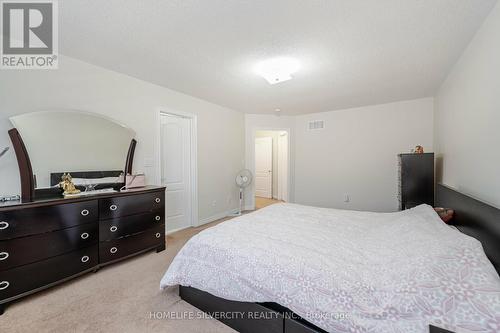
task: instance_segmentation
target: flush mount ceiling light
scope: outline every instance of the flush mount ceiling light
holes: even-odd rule
[[[255,72],[262,77],[267,80],[269,84],[275,84],[290,80],[292,77],[291,75],[299,70],[300,66],[299,62],[296,59],[287,57],[277,57],[279,58],[274,58],[263,61],[257,64],[255,68]]]

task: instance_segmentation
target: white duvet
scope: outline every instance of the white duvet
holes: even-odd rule
[[[486,257],[479,242],[444,224],[430,206],[424,205],[398,213],[375,213],[328,209],[290,204],[276,204],[253,213],[236,218],[203,231],[190,239],[177,255],[161,281],[161,288],[177,285],[191,286],[229,300],[256,302],[273,302],[281,304],[312,323],[330,332],[372,332],[427,333],[429,323],[458,332],[500,332],[500,278]]]

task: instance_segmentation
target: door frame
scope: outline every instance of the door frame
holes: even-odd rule
[[[283,131],[287,132],[287,146],[288,150],[287,163],[288,172],[287,183],[287,199],[291,202],[291,152],[291,137],[292,133],[290,128],[270,127],[261,127],[257,126],[252,128],[251,131],[250,139],[252,143],[253,149],[251,149],[249,156],[249,160],[247,166],[254,176],[255,174],[255,147],[256,131]],[[250,207],[246,207],[246,209],[255,210],[255,185],[253,181],[250,187]]]
[[[288,188],[286,185],[286,192],[281,188],[284,184],[288,185],[287,180],[289,176],[290,171],[288,165],[287,165],[290,152],[288,136],[288,132],[284,132],[287,134],[278,134],[278,140],[277,144],[278,150],[277,154],[278,164],[277,162],[278,181],[277,198],[275,199],[286,201],[284,202],[289,202],[288,192]],[[282,141],[281,141],[284,135],[286,135],[286,141],[283,142],[286,144],[286,160],[280,163],[282,151],[280,147]],[[282,181],[282,176],[283,170],[279,169],[286,167],[286,177],[285,181]]]
[[[168,108],[159,108],[156,114],[156,172],[157,184],[161,184],[161,169],[162,165],[161,156],[161,115],[164,114],[185,118],[190,120],[190,165],[190,181],[191,185],[190,192],[190,214],[191,218],[190,225],[192,227],[199,226],[198,211],[198,186],[197,169],[198,171],[197,162],[197,144],[198,140],[197,121],[197,115]],[[165,233],[171,233],[179,230],[172,230]]]

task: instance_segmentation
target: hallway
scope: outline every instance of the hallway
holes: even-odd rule
[[[279,200],[266,198],[256,196],[255,199],[255,209],[257,210],[273,204],[280,203],[284,202]]]

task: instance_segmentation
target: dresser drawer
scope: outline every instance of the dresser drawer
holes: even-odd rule
[[[103,263],[115,260],[141,251],[150,248],[163,246],[165,242],[165,225],[161,224],[151,229],[149,229],[141,233],[113,240],[101,242],[99,244],[99,250],[100,262]]]
[[[89,201],[32,208],[20,209],[0,212],[0,240],[10,239],[63,229],[92,222],[97,221],[98,217],[98,204],[97,200]]]
[[[153,192],[155,193],[150,193],[138,195],[134,195],[108,198],[99,200],[100,219],[108,219],[131,215],[145,213],[164,209],[164,201],[165,196],[164,192]]]
[[[97,244],[90,247],[72,252],[64,255],[58,256],[42,261],[1,272],[0,277],[0,301],[47,285],[58,281],[94,267],[98,264],[98,248]]]
[[[165,223],[164,218],[164,210],[162,210],[144,214],[134,215],[114,219],[102,220],[99,223],[99,241],[105,241],[115,239],[134,234],[139,233],[156,226]]]
[[[87,247],[98,242],[98,223],[92,223],[56,231],[25,237],[0,241],[0,271],[42,260]]]

